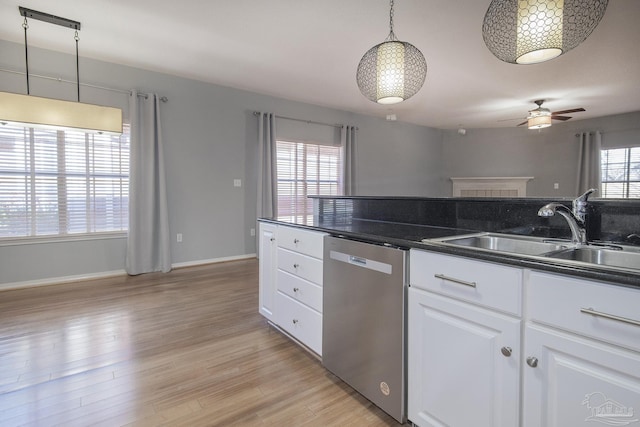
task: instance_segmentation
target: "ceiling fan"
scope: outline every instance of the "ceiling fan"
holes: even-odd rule
[[[546,127],[551,126],[551,120],[558,120],[565,121],[571,119],[571,116],[564,116],[564,114],[587,111],[583,108],[577,108],[552,112],[549,109],[542,107],[544,100],[535,100],[534,103],[538,106],[536,109],[530,110],[527,120],[517,125],[520,126],[527,124],[529,129],[540,129]]]

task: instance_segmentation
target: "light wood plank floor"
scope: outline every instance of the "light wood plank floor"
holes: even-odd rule
[[[258,313],[257,261],[253,259],[179,269],[167,274],[155,273],[0,292],[0,426],[190,426],[398,426],[396,422],[322,367],[318,361],[268,324]]]

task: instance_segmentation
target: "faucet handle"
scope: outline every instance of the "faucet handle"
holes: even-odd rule
[[[577,220],[581,221],[584,224],[587,212],[587,205],[588,205],[587,201],[590,194],[598,190],[594,188],[590,188],[583,194],[573,200],[572,205],[573,209],[573,213]]]
[[[587,202],[588,197],[593,193],[597,191],[599,191],[595,188],[590,188],[584,193],[575,199],[575,201],[580,202]]]

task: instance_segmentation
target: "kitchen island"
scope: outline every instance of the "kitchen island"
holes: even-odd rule
[[[637,315],[640,304],[640,267],[610,268],[595,264],[572,262],[443,244],[439,238],[482,232],[503,233],[509,235],[569,239],[569,230],[562,218],[538,218],[537,210],[550,201],[539,199],[448,199],[347,197],[343,198],[319,198],[315,199],[314,218],[304,223],[263,219],[260,226],[275,227],[274,242],[279,240],[278,232],[291,229],[373,243],[409,248],[407,304],[408,419],[419,426],[466,425],[491,426],[553,426],[584,425],[589,420],[634,420],[633,410],[640,398],[640,320]],[[640,204],[635,201],[595,201],[590,204],[588,221],[590,242],[635,247],[640,218]],[[617,402],[617,415],[605,407],[596,407],[598,403]]]

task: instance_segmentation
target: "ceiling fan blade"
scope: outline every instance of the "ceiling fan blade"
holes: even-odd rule
[[[518,120],[522,119],[522,115],[521,117],[513,118],[503,119],[497,120],[497,122],[501,122],[510,121]]]
[[[521,126],[528,123],[528,121],[525,121],[521,123],[516,126],[516,127]]]
[[[560,114],[565,114],[577,112],[582,112],[587,111],[583,108],[575,108],[577,109],[573,109],[558,111],[552,112],[553,115]]]
[[[573,117],[567,116],[558,116],[552,115],[551,118],[555,120],[559,120],[564,121],[571,119]]]

